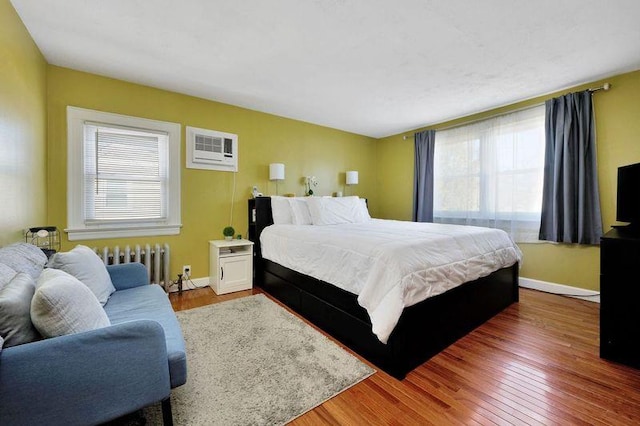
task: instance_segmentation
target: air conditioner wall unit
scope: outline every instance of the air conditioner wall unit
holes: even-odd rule
[[[198,128],[186,126],[186,168],[214,170],[238,172],[238,135],[212,130]]]

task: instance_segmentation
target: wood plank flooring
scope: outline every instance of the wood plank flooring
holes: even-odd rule
[[[599,359],[599,304],[525,289],[520,289],[520,303],[511,306],[410,373],[402,382],[382,372],[377,373],[293,421],[291,425],[441,425],[445,424],[582,425],[640,425],[640,370]],[[263,292],[255,289],[217,297],[209,287],[170,295],[175,310],[187,309]]]

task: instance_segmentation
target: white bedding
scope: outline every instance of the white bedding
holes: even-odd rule
[[[332,284],[358,295],[358,303],[367,310],[372,322],[373,331],[382,343],[386,343],[404,308],[441,293],[463,283],[477,279],[521,260],[521,252],[504,231],[495,229],[465,226],[372,219],[366,222],[323,226],[305,225],[272,225],[264,229],[260,238],[263,257],[288,268]]]

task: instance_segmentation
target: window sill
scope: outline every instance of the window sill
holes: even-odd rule
[[[440,220],[444,221],[471,222],[502,222],[525,223],[540,223],[540,215],[532,215],[525,217],[520,216],[514,218],[506,216],[480,217],[458,216],[450,215],[452,216],[447,216],[434,214],[434,221]]]
[[[123,228],[95,228],[65,229],[68,235],[68,240],[73,241],[99,239],[110,238],[120,238],[146,236],[176,235],[180,233],[181,225],[164,225],[162,226],[139,227]]]

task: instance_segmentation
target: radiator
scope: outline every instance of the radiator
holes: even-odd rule
[[[110,265],[134,262],[140,262],[146,267],[151,284],[160,284],[167,292],[170,282],[170,248],[168,244],[161,245],[156,243],[153,247],[148,244],[142,246],[137,244],[133,249],[128,245],[122,249],[118,246],[110,247],[105,247],[100,250],[94,247],[93,249],[102,259],[105,265]]]

